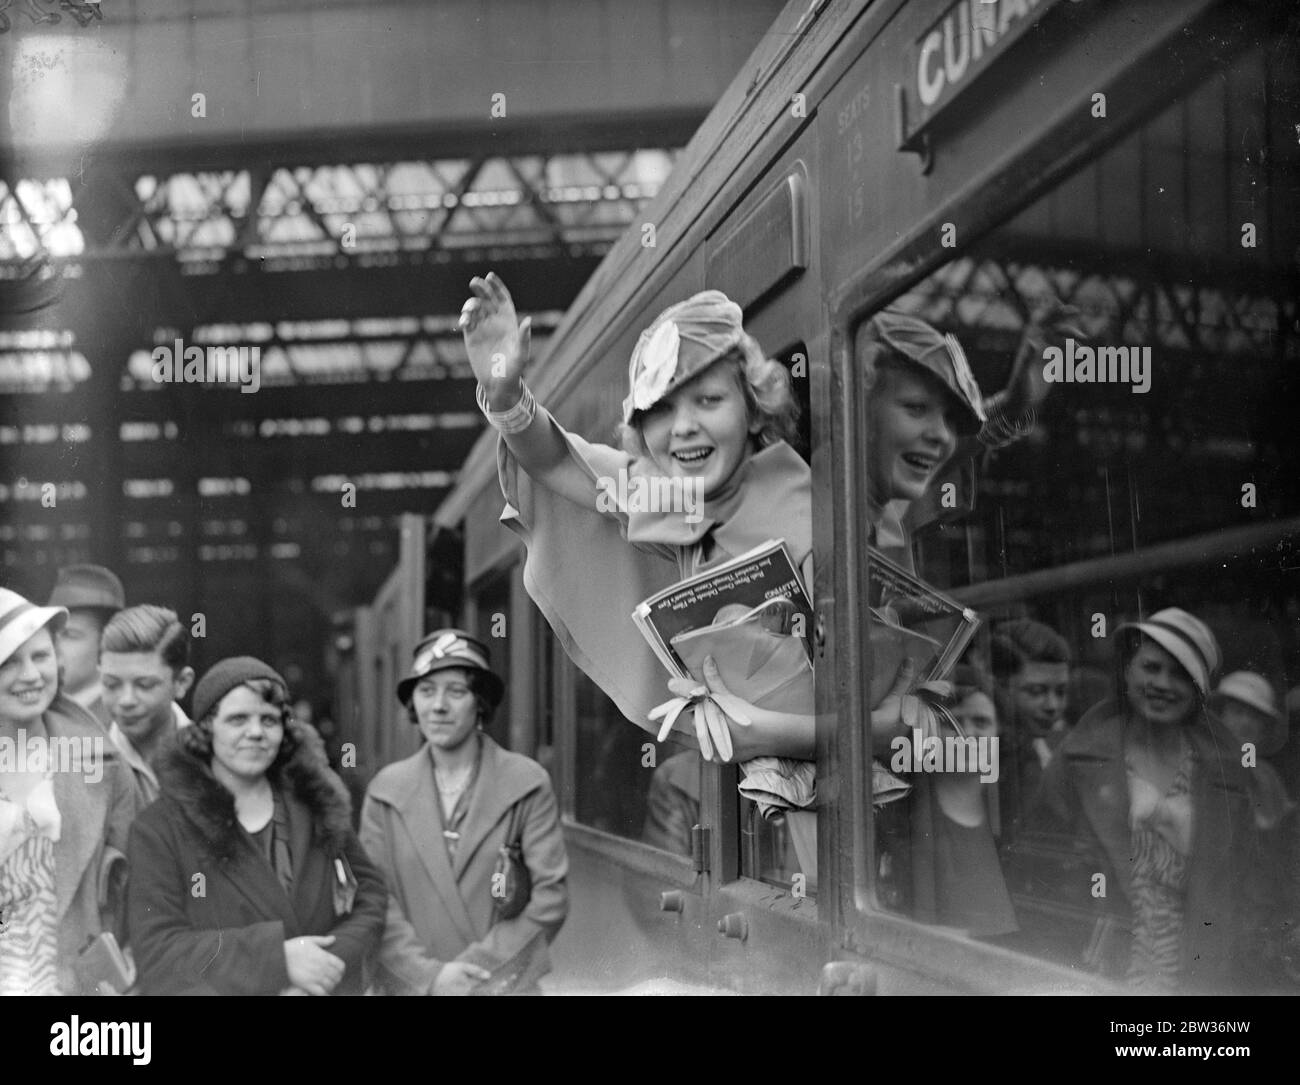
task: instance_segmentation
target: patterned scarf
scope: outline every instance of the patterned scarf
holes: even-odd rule
[[[0,790],[0,978],[0,995],[60,995],[58,984],[58,940],[54,842],[59,838],[61,825],[50,778],[47,774],[21,804],[12,801]]]

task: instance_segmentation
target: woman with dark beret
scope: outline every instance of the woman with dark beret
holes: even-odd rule
[[[129,923],[141,991],[146,994],[358,994],[364,990],[364,964],[382,936],[387,899],[384,883],[352,832],[348,791],[328,767],[323,748],[307,726],[292,719],[287,683],[269,665],[248,656],[216,663],[197,684],[193,704],[194,725],[182,729],[158,766],[163,795],[137,818],[130,835]]]

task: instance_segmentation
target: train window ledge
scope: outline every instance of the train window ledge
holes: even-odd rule
[[[664,851],[647,844],[593,828],[566,815],[561,819],[567,844],[599,858],[619,865],[635,872],[662,879],[673,887],[695,889],[699,876],[690,859]]]
[[[745,876],[717,888],[713,896],[720,910],[730,912],[743,910],[752,915],[757,912],[789,917],[793,921],[814,925],[818,924],[819,912],[817,901],[814,897],[796,897],[787,888],[783,888]]]
[[[977,941],[955,929],[925,925],[898,915],[860,908],[857,920],[845,938],[847,948],[888,967],[925,977],[944,976],[946,985],[971,994],[1129,994],[1133,993],[1095,974],[996,945]]]

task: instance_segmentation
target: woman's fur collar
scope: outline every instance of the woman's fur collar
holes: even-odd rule
[[[309,727],[294,720],[287,725],[286,734],[298,740],[295,752],[272,776],[272,782],[302,802],[313,816],[313,840],[331,852],[342,851],[352,830],[350,796],[344,784],[329,768],[320,737]],[[241,835],[235,812],[234,796],[212,776],[210,765],[188,750],[179,735],[173,737],[160,757],[157,770],[162,793],[176,801],[212,847],[218,858],[227,859],[234,857]]]

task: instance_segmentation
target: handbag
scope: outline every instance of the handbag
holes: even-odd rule
[[[512,807],[505,842],[499,851],[491,883],[491,892],[494,902],[494,923],[512,919],[518,916],[528,904],[531,894],[531,875],[523,859],[522,842],[522,823],[523,809],[521,800]]]

